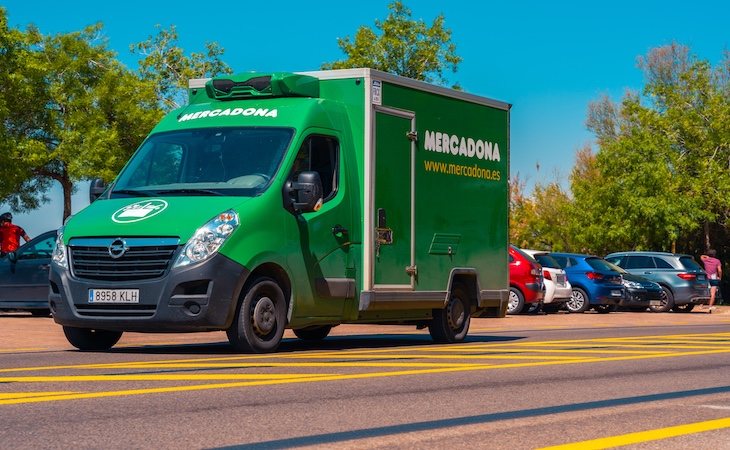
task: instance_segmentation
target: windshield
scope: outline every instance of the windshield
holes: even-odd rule
[[[585,260],[587,264],[591,266],[594,270],[603,271],[612,271],[614,270],[608,262],[600,258],[594,257],[590,257]]]
[[[611,269],[622,274],[628,274],[628,272],[622,268],[608,261],[606,261],[606,262]]]
[[[161,133],[150,136],[136,153],[118,178],[111,193],[111,197],[174,195],[213,195],[256,196],[266,189],[279,166],[294,133],[291,128],[212,128]]]
[[[541,265],[543,267],[558,269],[562,269],[560,265],[553,257],[548,254],[535,254],[534,257]]]

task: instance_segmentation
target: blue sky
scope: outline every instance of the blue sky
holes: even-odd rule
[[[529,1],[522,2],[406,0],[414,18],[430,22],[442,12],[463,62],[449,80],[459,82],[465,91],[511,103],[511,173],[531,183],[557,179],[566,185],[576,150],[593,140],[584,125],[588,103],[604,94],[618,100],[627,89],[640,90],[643,80],[635,60],[652,48],[675,41],[690,46],[694,54],[715,64],[730,47],[728,24],[730,1],[667,1],[559,2]],[[5,0],[2,5],[6,8],[11,26],[24,28],[32,22],[45,34],[76,31],[89,24],[102,22],[109,45],[129,67],[136,68],[137,58],[128,51],[129,45],[144,40],[155,32],[155,25],[177,25],[181,46],[188,52],[202,50],[205,41],[217,41],[226,51],[223,59],[236,71],[301,71],[318,69],[322,63],[344,58],[337,44],[337,37],[352,36],[360,25],[373,26],[375,18],[386,18],[389,0],[372,0],[365,2],[315,1],[230,2],[140,1],[113,2]],[[60,225],[62,208],[55,191],[52,203],[29,215],[16,215],[16,221],[34,235]],[[74,211],[89,203],[85,184],[73,199]]]

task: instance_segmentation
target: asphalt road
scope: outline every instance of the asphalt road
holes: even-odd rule
[[[712,313],[629,313],[525,316],[474,320],[467,341],[456,345],[432,345],[427,332],[409,327],[339,326],[324,342],[306,344],[289,334],[279,353],[271,355],[244,355],[231,352],[222,333],[175,335],[126,334],[110,353],[81,353],[70,348],[52,319],[0,313],[0,448],[302,448],[544,448],[604,448],[627,444],[631,449],[730,449],[730,308]]]

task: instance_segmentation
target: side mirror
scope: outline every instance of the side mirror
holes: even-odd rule
[[[107,186],[105,182],[101,178],[97,178],[92,180],[90,185],[89,194],[90,203],[92,203],[103,194]]]
[[[321,178],[318,172],[312,171],[306,171],[300,173],[295,181],[287,183],[288,196],[291,200],[291,207],[298,212],[309,212],[318,210],[321,205],[323,197],[323,190]]]

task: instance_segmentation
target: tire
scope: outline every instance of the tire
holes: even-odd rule
[[[50,309],[40,309],[36,310],[32,310],[30,311],[32,316],[35,317],[49,317],[51,314]]]
[[[675,304],[672,308],[672,310],[676,312],[688,313],[692,311],[694,308],[695,304],[691,303],[690,303],[679,305]]]
[[[508,305],[506,313],[509,314],[517,314],[522,312],[525,307],[524,295],[516,288],[510,287]]]
[[[452,291],[445,308],[433,310],[433,318],[429,325],[429,333],[434,341],[440,343],[451,343],[460,342],[464,340],[468,332],[470,321],[471,307],[465,289],[460,285],[454,285]]]
[[[101,330],[63,326],[64,333],[69,343],[81,351],[106,351],[112,348],[119,340],[123,333],[118,331]]]
[[[310,341],[314,341],[321,340],[327,337],[333,326],[327,325],[322,326],[313,326],[300,329],[294,329],[293,332],[297,337],[303,340]]]
[[[259,277],[251,283],[239,301],[233,323],[226,332],[230,343],[236,351],[250,353],[266,353],[276,351],[282,339],[286,323],[287,302],[282,289],[276,281],[267,277]]]
[[[649,306],[649,309],[653,312],[667,312],[674,307],[674,298],[672,292],[666,287],[662,285],[663,294],[661,302],[662,302],[660,306]]]
[[[579,288],[573,288],[571,298],[566,304],[567,310],[571,313],[582,313],[586,311],[590,306],[589,298],[587,294],[583,289]]]
[[[606,314],[617,310],[617,305],[598,304],[600,305],[595,305],[594,308],[596,312],[602,314]]]

